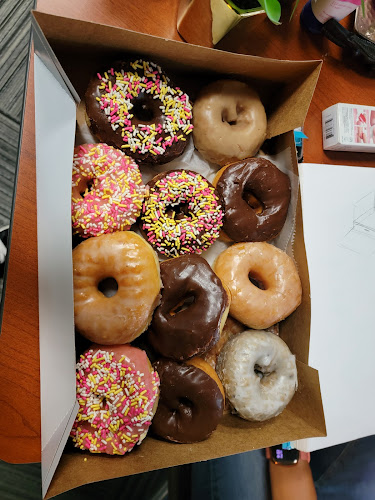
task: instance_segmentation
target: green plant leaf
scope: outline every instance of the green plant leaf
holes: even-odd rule
[[[280,21],[281,13],[281,8],[280,4],[278,0],[258,0],[260,4],[265,11],[268,17],[274,24],[278,25],[282,24],[278,21]]]

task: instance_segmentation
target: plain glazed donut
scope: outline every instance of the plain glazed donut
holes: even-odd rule
[[[301,282],[294,262],[285,252],[267,243],[259,242],[257,243],[238,243],[233,245],[220,254],[214,264],[213,269],[222,281],[229,289],[231,296],[230,315],[242,323],[254,329],[265,329],[284,319],[294,311],[301,303],[302,293]]]
[[[241,417],[247,420],[263,421],[276,416],[280,414],[291,400],[297,388],[297,372],[295,358],[291,353],[288,347],[282,339],[270,332],[249,330],[237,335],[227,342],[220,354],[216,369],[220,379],[223,384],[227,398],[234,409]]]
[[[127,344],[109,347],[94,345],[81,356],[77,366],[77,400],[79,404],[79,410],[70,435],[76,447],[94,453],[102,453],[122,455],[132,450],[135,444],[140,444],[146,436],[158,403],[159,389],[159,378],[157,372],[153,371],[145,352]]]
[[[131,231],[125,231],[103,235],[83,241],[73,251],[73,272],[75,325],[78,332],[93,342],[109,345],[125,343],[129,343],[140,335],[149,325],[154,309],[159,303],[161,286],[159,262],[155,253],[142,237]],[[115,280],[118,288],[116,293],[112,296],[106,295],[103,289],[110,279]]]
[[[149,341],[155,350],[163,356],[179,361],[185,360],[208,350],[218,341],[229,310],[229,297],[220,280],[212,270],[206,260],[198,256],[188,255],[162,262],[160,266],[161,277],[163,285],[161,301],[159,306],[155,309],[148,337]]]
[[[225,164],[237,161],[255,155],[266,138],[267,120],[266,113],[257,93],[247,83],[231,80],[220,80],[210,84],[202,90],[194,104],[194,144],[205,160],[224,166]]]
[[[128,230],[135,222],[140,213],[145,193],[145,189],[139,169],[135,162],[120,151],[105,144],[85,144],[75,148],[73,160],[72,189],[72,216],[73,234],[78,234],[83,238],[95,236],[120,230]]]
[[[224,167],[218,173],[213,183],[223,201],[224,217],[223,231],[234,242],[245,242],[268,241],[274,239],[280,232],[284,225],[287,215],[291,194],[291,190],[289,177],[278,169],[273,163],[266,158],[250,158]]]
[[[131,156],[139,163],[161,164],[171,161],[180,155],[185,149],[187,137],[192,131],[192,106],[187,95],[180,88],[171,86],[169,79],[159,66],[153,63],[139,59],[131,62],[117,63],[105,71],[99,73],[91,79],[85,96],[87,119],[88,124],[92,131],[101,141],[119,148]]]
[[[153,420],[152,431],[157,435],[167,440],[178,443],[193,443],[207,439],[216,428],[222,416],[224,408],[224,391],[221,383],[214,370],[203,359],[197,362],[196,358],[186,363],[181,364],[171,360],[161,359],[154,364],[154,369],[158,372],[160,379],[160,398],[158,408]]]
[[[184,170],[175,170],[158,174],[148,183],[149,191],[145,198],[140,219],[140,228],[144,236],[157,252],[168,257],[176,257],[180,255],[195,253],[199,254],[206,250],[218,239],[222,225],[223,213],[220,201],[214,187],[200,174],[192,171]]]

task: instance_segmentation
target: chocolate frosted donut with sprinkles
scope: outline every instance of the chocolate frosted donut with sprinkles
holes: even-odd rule
[[[85,144],[75,148],[73,160],[72,187],[72,218],[73,234],[78,234],[83,238],[91,237],[122,230],[128,230],[135,222],[140,213],[145,191],[139,169],[134,160],[120,151],[105,144]]]
[[[82,354],[76,368],[76,389],[79,406],[78,413],[70,434],[75,446],[82,450],[88,450],[93,453],[104,453],[112,455],[123,455],[133,449],[136,444],[140,444],[146,436],[158,404],[160,379],[157,372],[153,370],[145,352],[128,344],[108,347],[95,344]]]
[[[218,237],[222,226],[224,213],[221,207],[220,199],[212,185],[200,174],[192,171],[184,170],[175,170],[162,173],[153,178],[148,184],[149,190],[144,201],[140,218],[140,228],[145,238],[159,253],[168,257],[175,257],[186,254],[200,254],[214,243]]]
[[[120,149],[140,163],[159,164],[167,163],[182,154],[185,148],[187,137],[193,130],[192,119],[192,106],[187,95],[178,87],[173,87],[169,79],[159,66],[154,63],[139,59],[134,61],[117,63],[101,72],[91,79],[85,97],[87,122],[92,131],[101,141]]]

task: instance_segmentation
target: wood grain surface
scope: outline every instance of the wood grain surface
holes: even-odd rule
[[[37,266],[35,168],[35,149],[33,83],[33,72],[30,70],[18,179],[2,331],[0,338],[0,442],[1,458],[11,462],[28,462],[40,460],[39,358],[38,335]],[[361,104],[375,105],[375,88],[373,80],[352,58],[321,37],[307,34],[300,28],[298,13],[289,24],[288,19],[292,5],[283,4],[283,26],[274,26],[263,16],[257,16],[243,21],[219,43],[219,49],[281,59],[324,59],[323,68],[305,125],[305,131],[309,138],[305,143],[305,161],[309,162],[375,166],[374,155],[362,153],[323,152],[322,148],[321,127],[321,110],[337,102],[349,102]],[[122,27],[167,38],[180,39],[176,29],[178,0],[142,0],[134,1],[102,0],[39,0],[38,9],[44,12]]]

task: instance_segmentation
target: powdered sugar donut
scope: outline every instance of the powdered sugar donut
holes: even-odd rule
[[[160,381],[157,372],[153,371],[145,352],[128,344],[108,347],[94,344],[91,348],[84,353],[77,364],[77,398],[79,405],[79,410],[70,435],[76,447],[94,453],[102,453],[122,455],[131,450],[136,444],[140,444],[146,436],[158,403]]]
[[[249,330],[237,335],[227,342],[220,354],[216,367],[217,372],[225,390],[228,399],[236,412],[243,418],[247,420],[263,421],[279,415],[291,400],[297,388],[297,373],[295,357],[281,338],[270,332],[253,330]]]
[[[85,144],[75,148],[73,160],[72,189],[72,213],[73,233],[85,238],[121,230],[127,230],[136,220],[139,215],[144,197],[145,189],[138,166],[133,160],[120,151],[105,144]]]

